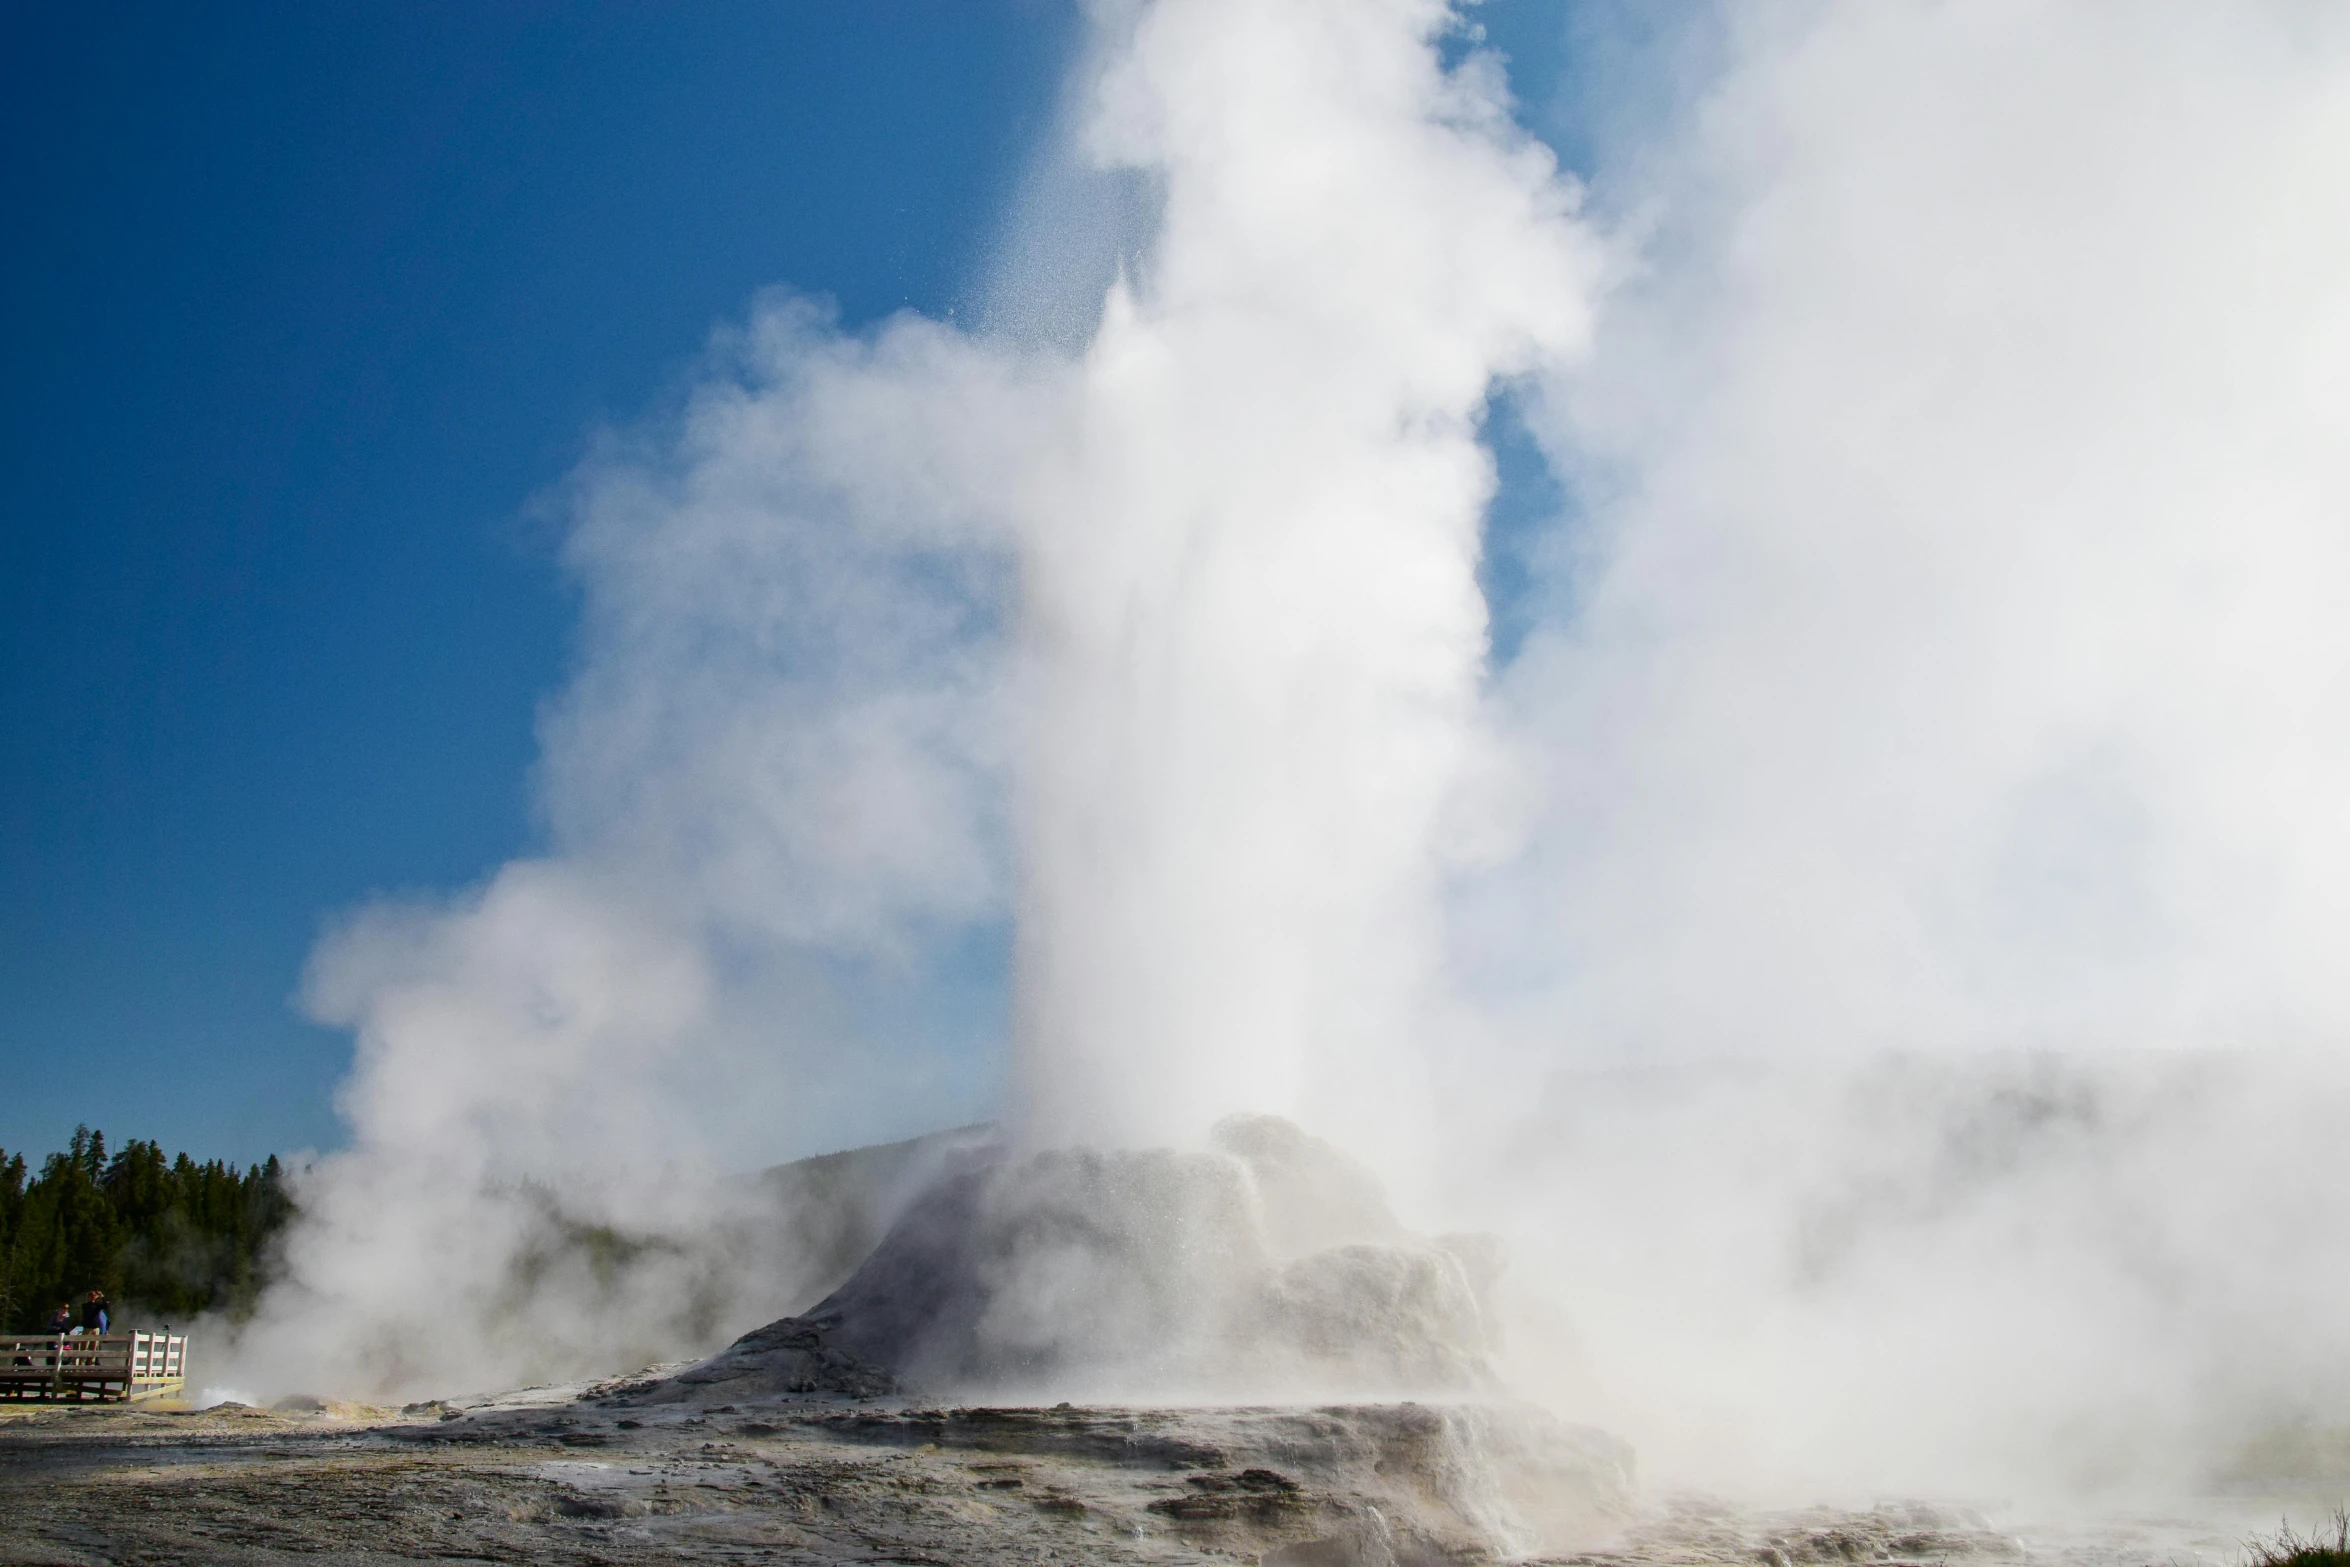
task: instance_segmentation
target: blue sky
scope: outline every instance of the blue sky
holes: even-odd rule
[[[836,299],[850,326],[904,308],[943,314],[977,290],[1004,205],[1050,119],[1076,13],[1050,0],[872,0],[856,5],[710,0],[687,8],[609,3],[20,7],[0,62],[6,139],[8,367],[0,456],[0,734],[0,1147],[57,1147],[77,1121],[238,1159],[341,1140],[331,1101],[350,1043],[301,1019],[289,1000],[321,921],[378,893],[461,886],[530,844],[534,708],[563,678],[573,609],[531,499],[563,476],[599,424],[633,420],[671,388],[710,330],[775,282]],[[1485,9],[1541,129],[1562,126],[1564,10],[1534,2]]]

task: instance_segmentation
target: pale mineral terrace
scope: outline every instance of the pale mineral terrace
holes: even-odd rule
[[[1477,1481],[1443,1471],[1443,1412],[1412,1404],[1301,1409],[936,1409],[846,1406],[646,1408],[551,1389],[473,1406],[262,1411],[231,1405],[195,1413],[122,1406],[12,1410],[0,1424],[0,1563],[485,1563],[1273,1563],[1280,1567],[1488,1560],[1515,1553],[1491,1537]],[[2193,1518],[2115,1518],[2022,1534],[1962,1507],[1908,1503],[1766,1512],[1686,1499],[1631,1505],[1583,1550],[1522,1558],[1609,1567],[1671,1563],[2045,1563],[2063,1567],[2235,1560],[2241,1537]],[[1576,1508],[1608,1500],[1567,1473]]]

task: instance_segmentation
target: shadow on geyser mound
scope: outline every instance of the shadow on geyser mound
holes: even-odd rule
[[[723,1385],[729,1397],[778,1394],[1144,1401],[1472,1396],[1492,1393],[1489,1290],[1499,1270],[1498,1246],[1485,1236],[1418,1237],[1398,1224],[1375,1181],[1335,1150],[1278,1118],[1252,1115],[1222,1122],[1209,1152],[1062,1150],[1013,1155],[994,1145],[962,1150],[914,1200],[848,1281],[808,1312],[761,1328],[671,1383],[675,1397]]]

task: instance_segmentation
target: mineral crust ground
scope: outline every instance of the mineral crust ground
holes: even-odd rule
[[[0,1561],[8,1564],[526,1562],[1050,1564],[1263,1562],[1298,1567],[1489,1561],[1511,1553],[1443,1537],[1432,1523],[1448,1479],[1411,1472],[1410,1455],[1430,1420],[1417,1406],[1276,1410],[630,1407],[556,1388],[471,1407],[168,1410],[123,1406],[24,1410],[0,1422]],[[1636,1508],[1609,1539],[1577,1552],[1519,1558],[1607,1567],[1951,1562],[2101,1564],[2233,1561],[2240,1540],[2182,1517],[2125,1521],[2027,1539],[1963,1508],[1910,1503],[1768,1512],[1686,1499]],[[1264,1455],[1283,1450],[1306,1455],[1286,1466]]]

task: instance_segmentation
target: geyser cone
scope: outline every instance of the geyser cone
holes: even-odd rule
[[[1630,1515],[1632,1453],[1615,1438],[1491,1396],[1488,1283],[1499,1248],[1472,1238],[1422,1239],[1398,1224],[1374,1180],[1331,1148],[1275,1117],[1225,1120],[1206,1151],[970,1150],[927,1187],[848,1282],[811,1311],[755,1331],[707,1362],[620,1401],[724,1409],[783,1402],[839,1440],[941,1451],[982,1449],[996,1462],[1081,1461],[1091,1490],[1055,1492],[1053,1505],[1089,1514],[1144,1495],[1149,1529],[1240,1559],[1376,1567],[1583,1548],[1615,1532]],[[924,1398],[970,1399],[971,1408],[925,1407]]]
[[[919,1196],[852,1278],[808,1313],[763,1327],[675,1381],[677,1395],[723,1383],[728,1396],[819,1392],[864,1398],[889,1392],[1104,1399],[1470,1395],[1489,1390],[1491,1245],[1471,1238],[1420,1238],[1398,1224],[1374,1180],[1326,1144],[1271,1116],[1226,1120],[1206,1152],[1061,1150],[1015,1155],[996,1147],[965,1153]]]

